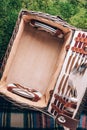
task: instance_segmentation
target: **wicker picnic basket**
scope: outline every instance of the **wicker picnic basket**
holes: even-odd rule
[[[76,28],[70,25],[65,21],[58,16],[54,16],[40,12],[36,12],[32,11],[22,10],[19,14],[17,22],[15,27],[4,58],[2,64],[1,71],[2,75],[0,83],[0,95],[7,99],[15,104],[19,105],[22,107],[26,107],[30,109],[38,110],[54,118],[58,124],[62,124],[66,130],[68,128],[75,130],[78,124],[80,114],[83,108],[86,101],[87,89],[87,60],[87,32]]]

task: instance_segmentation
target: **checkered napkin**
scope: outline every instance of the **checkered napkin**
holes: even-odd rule
[[[0,98],[0,127],[4,127],[4,128],[6,127],[11,128],[9,127],[16,128],[59,128],[63,129],[62,126],[58,126],[55,122],[54,119],[38,111],[30,110],[29,110],[22,108],[20,109],[19,107],[15,106],[11,103],[6,101],[2,98]]]

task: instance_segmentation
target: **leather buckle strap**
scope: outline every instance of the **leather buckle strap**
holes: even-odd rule
[[[68,116],[61,113],[57,115],[59,116],[56,117],[56,123],[59,124],[60,124],[68,128],[70,128],[70,130],[76,130],[79,120],[73,119]]]

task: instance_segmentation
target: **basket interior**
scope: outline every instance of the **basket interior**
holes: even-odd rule
[[[71,36],[71,32],[68,28],[67,34],[65,34],[64,39],[61,39],[57,37],[53,36],[49,33],[45,31],[38,30],[29,25],[29,22],[24,22],[27,20],[22,19],[20,24],[18,33],[17,34],[8,59],[2,79],[3,82],[5,79],[6,84],[13,83],[17,83],[22,85],[23,86],[35,89],[39,91],[40,91],[44,98],[43,97],[44,105],[43,104],[44,108],[48,103],[50,96],[49,91],[53,89],[54,89],[55,85],[57,79],[64,60],[65,55],[66,51],[65,48],[67,44],[69,44]],[[33,104],[34,106],[38,106],[41,107],[42,98],[41,101],[34,103]],[[32,102],[33,101],[29,101],[29,104],[32,105]],[[26,99],[27,101],[28,103],[28,99]],[[46,100],[47,98],[47,102]]]

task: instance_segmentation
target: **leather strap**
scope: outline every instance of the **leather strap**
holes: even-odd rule
[[[65,106],[63,107],[70,107],[74,109],[76,109],[77,105],[77,103],[73,102],[68,102],[63,99],[62,96],[60,96],[56,94],[54,95],[55,99],[56,99],[61,103]]]
[[[77,105],[77,104],[78,103],[68,102],[63,106],[67,108],[68,107],[72,107],[70,108],[76,109]]]
[[[76,130],[79,120],[73,119],[68,116],[61,113],[57,115],[59,116],[56,117],[56,123],[59,124],[60,124],[68,128],[70,128],[70,130]]]
[[[54,95],[55,99],[56,99],[62,103],[62,104],[66,104],[66,101],[62,98],[63,97],[56,94]]]
[[[74,114],[69,111],[64,110],[60,110],[55,104],[51,104],[52,108],[58,113],[56,115],[60,113],[62,113],[68,116],[72,117],[72,115]]]

